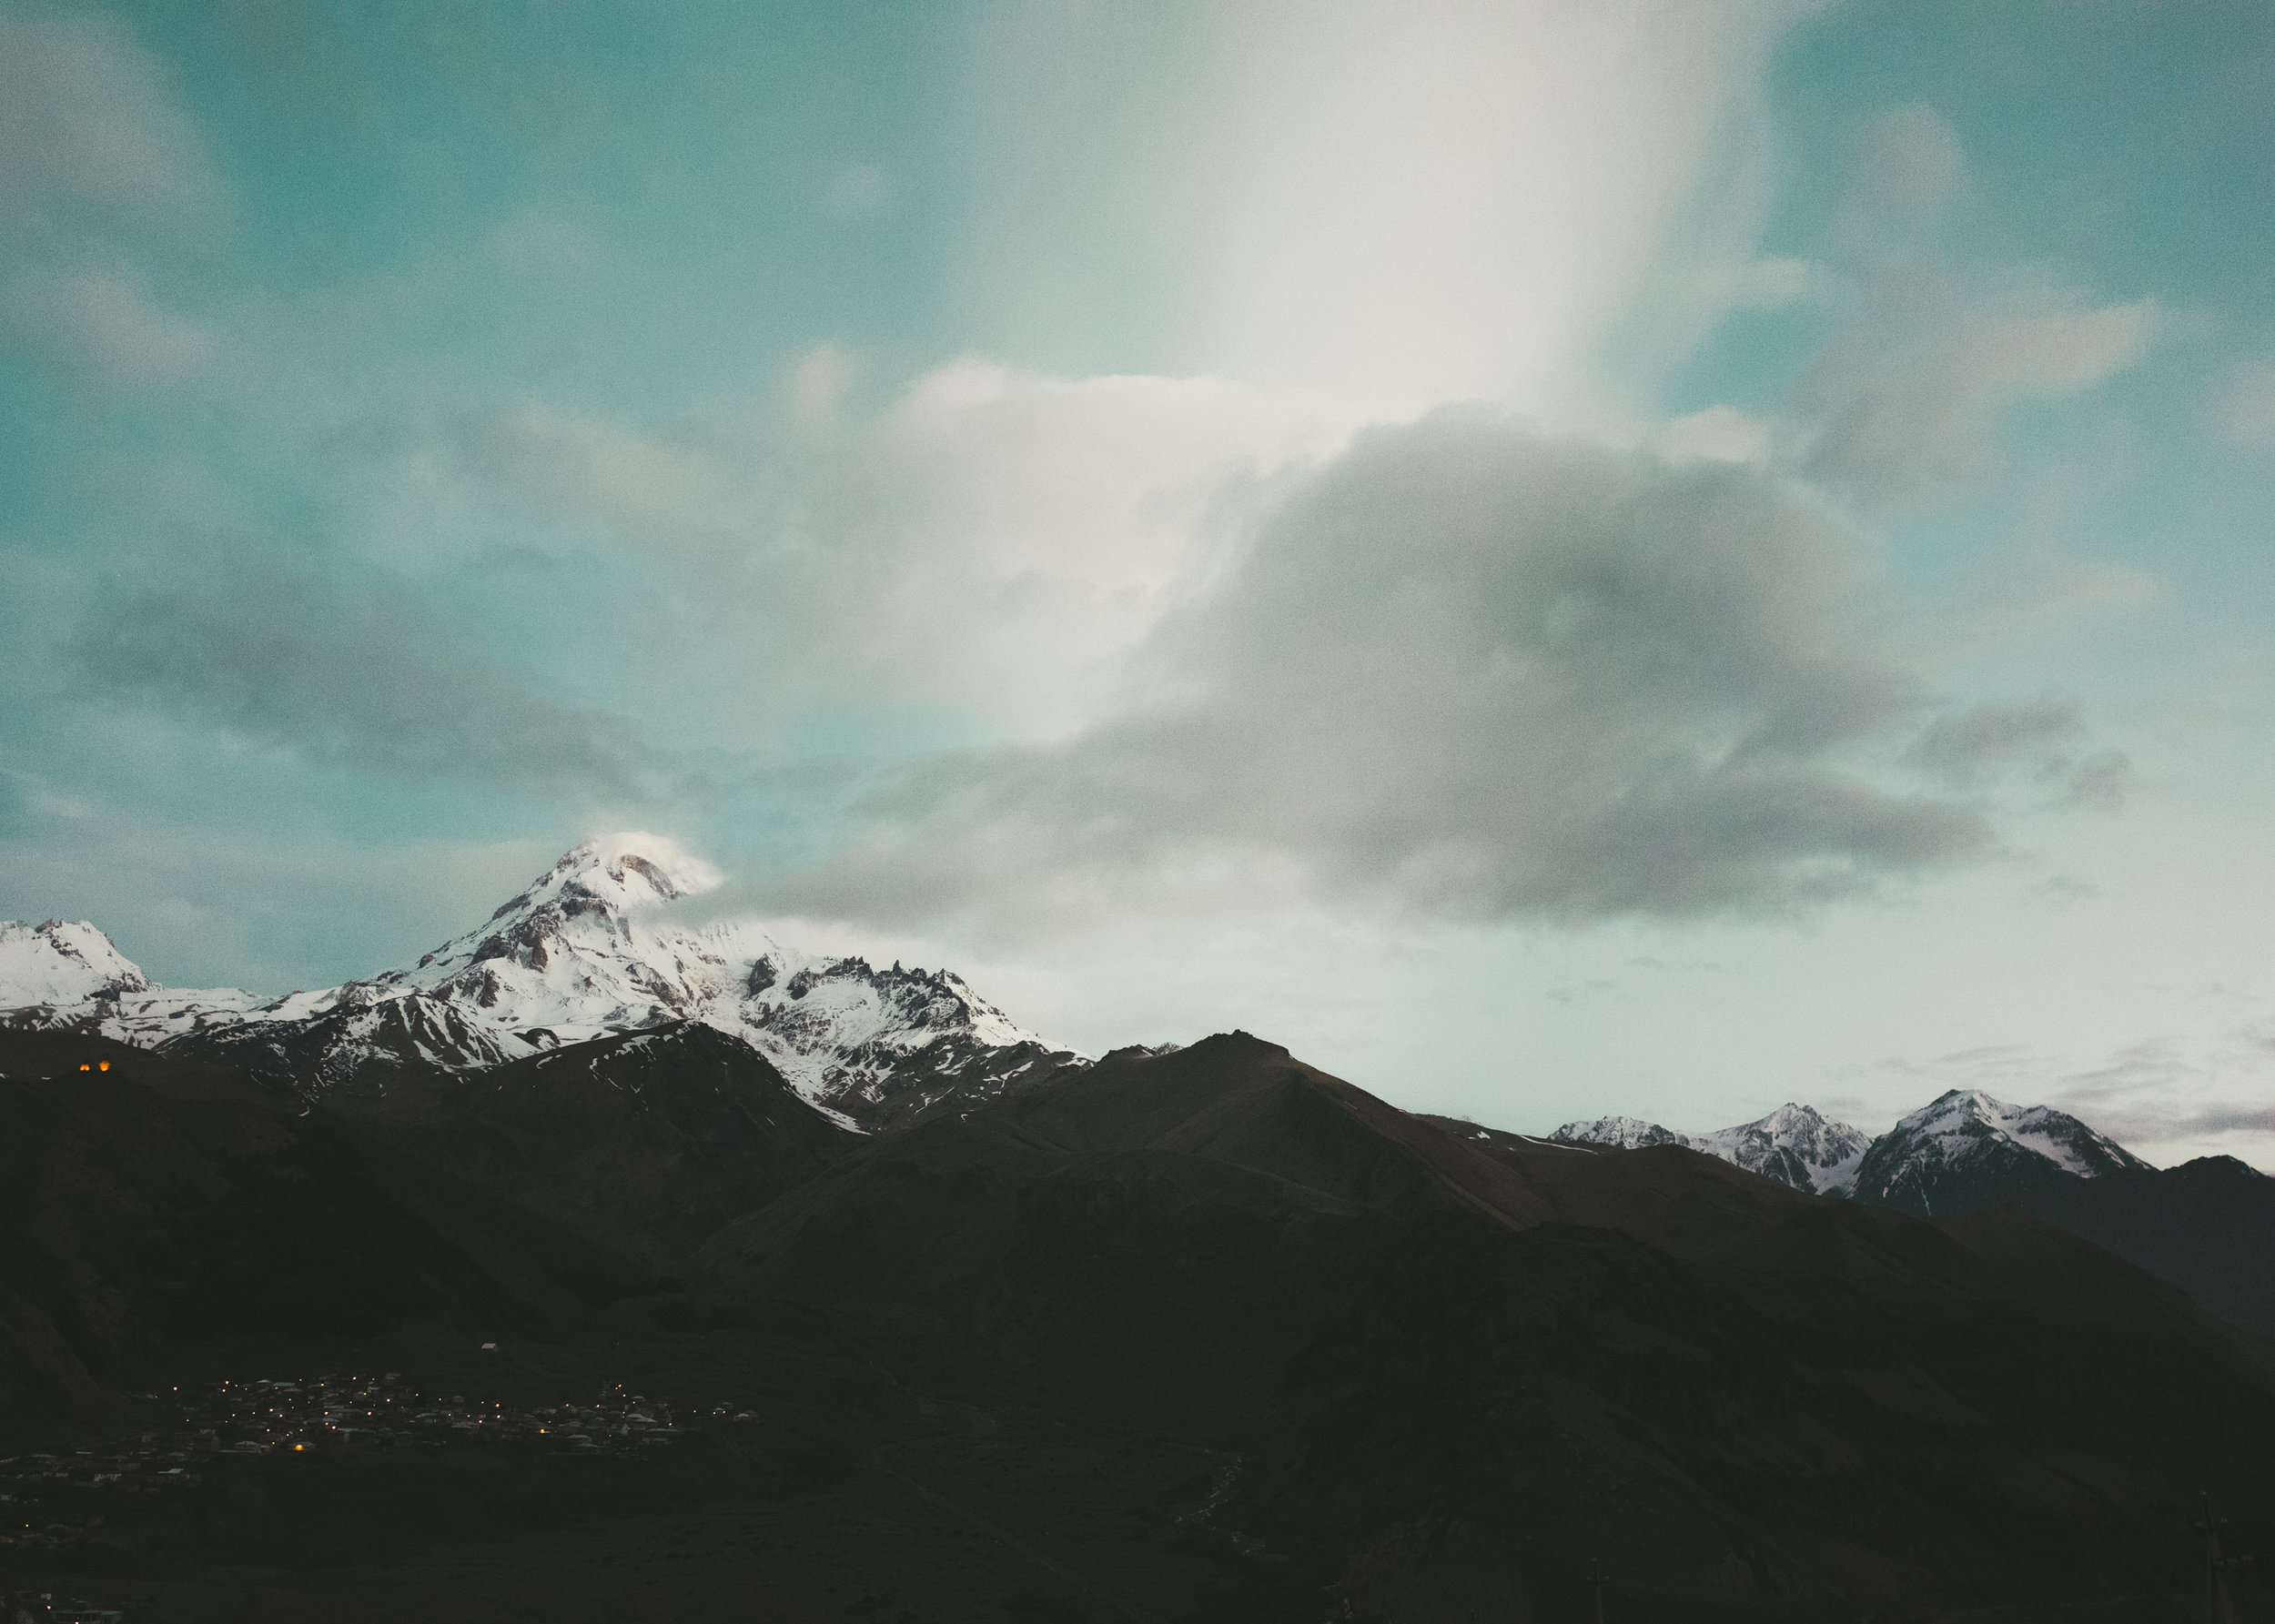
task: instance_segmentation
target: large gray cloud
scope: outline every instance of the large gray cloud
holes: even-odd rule
[[[390,587],[341,589],[273,561],[240,559],[189,582],[125,598],[91,618],[65,650],[66,665],[81,695],[155,708],[212,723],[256,743],[288,748],[316,761],[407,782],[454,782],[614,794],[634,787],[655,763],[624,722],[546,696],[531,676],[497,659],[471,633]]]
[[[1410,428],[1370,432],[1264,526],[1235,578],[1204,607],[1164,625],[1140,661],[1148,701],[1060,744],[956,752],[905,767],[868,799],[864,832],[833,860],[777,883],[776,904],[898,920],[965,913],[1014,931],[1148,899],[1179,909],[1261,884],[1375,906],[1467,917],[1662,915],[1785,907],[1983,850],[1990,837],[1978,814],[1940,801],[1893,794],[1840,765],[1845,752],[1901,724],[1917,704],[1915,680],[1881,648],[1874,578],[1858,549],[1825,514],[1764,474],[1728,466],[1671,467],[1646,456],[1554,440],[1482,416],[1441,414]]]

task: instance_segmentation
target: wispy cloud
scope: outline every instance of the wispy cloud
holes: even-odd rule
[[[194,213],[209,203],[215,185],[203,142],[176,96],[166,67],[116,21],[95,11],[51,11],[0,6],[0,224],[22,230],[36,222],[51,229],[97,216],[177,217]]]
[[[153,393],[184,385],[209,371],[222,356],[222,344],[209,326],[158,305],[138,276],[126,268],[84,267],[63,276],[31,276],[0,290],[0,317],[23,342],[61,362],[85,382],[110,390]]]
[[[98,390],[134,392],[171,388],[210,368],[222,348],[211,327],[155,297],[136,253],[146,236],[177,231],[211,208],[217,188],[203,140],[177,96],[165,67],[119,24],[97,13],[46,13],[0,6],[0,331]]]
[[[1930,108],[1916,105],[1895,108],[1866,126],[1852,156],[1834,234],[1854,290],[1850,310],[1804,378],[1795,408],[1807,435],[1803,471],[1876,510],[1905,505],[1986,478],[1998,419],[2017,401],[2072,397],[2128,368],[2148,350],[2160,316],[2153,300],[2103,306],[2043,273],[2015,267],[1969,272],[1958,267],[1941,243],[1946,221],[1968,190],[1966,161],[1950,125]]]
[[[275,561],[240,556],[186,583],[110,601],[81,629],[64,652],[77,691],[83,697],[150,709],[213,725],[250,742],[294,751],[315,762],[407,782],[449,782],[532,787],[588,795],[625,794],[662,764],[623,720],[561,702],[530,676],[490,653],[478,638],[399,590],[379,584],[340,588]]]

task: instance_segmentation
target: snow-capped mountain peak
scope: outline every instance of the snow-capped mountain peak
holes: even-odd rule
[[[1653,1123],[1623,1115],[1611,1115],[1590,1122],[1572,1122],[1560,1126],[1550,1136],[1553,1142],[1597,1144],[1629,1149],[1664,1144],[1692,1145],[1689,1136]]]
[[[2089,1177],[2150,1165],[2066,1112],[2044,1106],[2015,1106],[1977,1089],[1954,1089],[1906,1117],[1873,1145],[1858,1171],[1855,1188],[1860,1197],[1927,1213],[1962,1210],[1997,1203],[2023,1185],[2049,1178]]]
[[[1848,1194],[1872,1138],[1858,1129],[1827,1119],[1812,1107],[1789,1102],[1758,1120],[1693,1138],[1694,1147],[1798,1188],[1820,1194]]]
[[[1572,1123],[1559,1128],[1552,1137],[1558,1141],[1597,1143],[1628,1148],[1672,1143],[1709,1155],[1807,1192],[1846,1195],[1872,1140],[1859,1130],[1828,1119],[1811,1107],[1789,1102],[1758,1120],[1703,1135],[1689,1135],[1631,1117],[1609,1116],[1592,1123]]]
[[[2087,1178],[2120,1168],[2145,1167],[2149,1165],[2075,1117],[2048,1106],[2016,1106],[1998,1100],[1978,1089],[1954,1089],[1901,1120],[1889,1136],[1936,1147],[1946,1160],[1960,1158],[1987,1143],[2003,1143],[2048,1161],[2064,1172]]]
[[[583,842],[478,926],[406,965],[357,983],[263,1001],[238,992],[181,993],[154,987],[90,927],[82,927],[115,958],[114,988],[100,1000],[76,982],[0,972],[0,1008],[35,1002],[58,1005],[56,1019],[151,1046],[182,1045],[317,1086],[416,1065],[477,1068],[607,1034],[694,1020],[739,1036],[761,1050],[812,1103],[870,1126],[925,1109],[947,1093],[980,1096],[1079,1055],[1027,1033],[950,970],[875,969],[861,957],[809,954],[782,944],[753,921],[682,925],[658,905],[717,887],[720,873],[665,837],[622,832]],[[18,988],[45,992],[51,983],[71,997],[24,997]]]
[[[0,922],[0,998],[18,1009],[50,1008],[66,1009],[148,990],[152,984],[141,970],[124,956],[104,933],[90,923],[50,919],[35,927],[15,922]]]

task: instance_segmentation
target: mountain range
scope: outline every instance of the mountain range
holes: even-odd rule
[[[1551,1136],[1560,1141],[1602,1144],[1625,1149],[1670,1143],[1700,1151],[1801,1190],[1827,1195],[1850,1194],[1872,1137],[1851,1126],[1825,1118],[1812,1107],[1788,1103],[1757,1121],[1695,1136],[1628,1116],[1610,1116],[1590,1123],[1568,1123]]]
[[[95,1034],[181,1058],[222,1062],[308,1092],[372,1086],[408,1073],[480,1070],[611,1034],[695,1022],[741,1039],[767,1058],[810,1104],[862,1130],[878,1128],[953,1099],[983,1099],[1082,1056],[1026,1032],[952,971],[875,967],[859,956],[818,955],[785,946],[749,922],[680,924],[668,906],[717,886],[717,872],[662,837],[625,832],[582,842],[477,926],[406,965],[330,988],[266,997],[233,989],[186,990],[157,986],[89,923],[0,923],[0,1024]]]
[[[1563,1125],[1551,1142],[1626,1150],[1669,1145],[1698,1151],[1800,1190],[1932,1217],[2014,1208],[2087,1238],[2185,1288],[2208,1307],[2238,1324],[2275,1336],[2275,1180],[2232,1157],[2203,1157],[2172,1169],[2159,1169],[2074,1116],[2046,1106],[2014,1106],[1978,1090],[1952,1090],[1903,1118],[1886,1134],[1875,1137],[1790,1103],[1755,1122],[1696,1136],[1625,1115]]]
[[[1703,1135],[1690,1135],[1639,1119],[1618,1115],[1563,1125],[1551,1136],[1559,1142],[1595,1144],[1627,1149],[1670,1143],[1702,1152],[1805,1191],[1896,1205],[1925,1215],[1991,1206],[2048,1179],[2089,1178],[2115,1171],[2148,1169],[2149,1165],[2073,1116],[2047,1106],[2015,1107],[1977,1090],[1953,1090],[1901,1119],[1888,1134],[1876,1137],[1792,1102],[1754,1122]]]
[[[804,953],[749,922],[683,923],[678,906],[720,884],[717,871],[662,836],[624,832],[583,842],[474,927],[406,965],[334,987],[276,996],[157,986],[91,923],[0,923],[0,1026],[105,1036],[181,1061],[228,1066],[305,1099],[329,1098],[397,1144],[465,1177],[504,1180],[526,1205],[667,1273],[707,1228],[813,1169],[832,1133],[880,1131],[1033,1087],[1090,1059],[1023,1028],[953,971],[872,966],[864,957]],[[2016,1206],[2099,1242],[2186,1287],[2237,1322],[2275,1331],[2274,1181],[2230,1158],[2164,1173],[2067,1113],[1954,1089],[1875,1137],[1794,1102],[1754,1122],[1700,1135],[1622,1115],[1563,1125],[1547,1142],[1633,1149],[1674,1145],[1802,1191],[1930,1215]],[[597,1154],[609,1145],[614,1177],[589,1185],[565,1175]],[[678,1215],[664,1217],[652,1197],[670,1185]],[[627,1201],[599,1193],[630,1182],[644,1193]]]
[[[0,1040],[0,1455],[35,1461],[43,1503],[77,1518],[78,1571],[134,1574],[196,1616],[314,1618],[741,1617],[761,1593],[786,1618],[899,1621],[1190,1619],[1199,1624],[1452,1624],[1476,1618],[1759,1623],[2195,1617],[2209,1494],[2229,1549],[2275,1558],[2275,1346],[2240,1328],[2275,1276],[2274,1181],[2219,1161],[2155,1170],[2068,1118],[1948,1095],[1871,1144],[1800,1107],[1701,1140],[1637,1122],[1542,1139],[1404,1112],[1244,1032],[1088,1059],[1026,1034],[951,975],[794,954],[750,929],[676,924],[672,906],[706,875],[658,842],[593,842],[425,963],[324,993],[267,1000],[157,989],[88,925],[12,927],[0,943],[17,1002]],[[64,1421],[187,1390],[187,1371],[276,1373],[406,1371],[437,1418],[419,1439],[359,1440],[363,1418],[264,1450],[239,1435],[185,1458],[202,1481],[147,1493],[152,1460],[61,1481],[86,1448]],[[647,1464],[549,1451],[541,1428],[622,1383],[691,1397]],[[0,1589],[53,1589],[45,1547],[0,1549]],[[2234,1618],[2275,1616],[2275,1592],[2247,1569],[2217,1579]],[[481,1436],[511,1407],[533,1417],[521,1443]],[[2048,1209],[1964,1211],[2011,1189]],[[1846,1172],[1849,1199],[1805,1187]]]

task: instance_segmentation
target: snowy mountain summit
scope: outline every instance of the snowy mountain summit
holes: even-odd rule
[[[1552,1142],[1602,1145],[1627,1150],[1668,1143],[1695,1147],[1690,1136],[1656,1124],[1623,1115],[1610,1115],[1589,1123],[1572,1122],[1559,1127],[1550,1135]]]
[[[25,1017],[18,1024],[48,1024],[45,1012],[66,1011],[149,990],[152,985],[140,970],[120,953],[105,934],[90,923],[49,920],[35,927],[15,922],[0,922],[0,997]]]
[[[582,842],[480,925],[403,967],[333,988],[265,1000],[236,990],[179,991],[156,987],[92,925],[0,925],[0,1023],[73,1027],[170,1052],[196,1054],[320,1086],[379,1080],[406,1067],[478,1068],[615,1033],[696,1020],[743,1039],[767,1056],[804,1097],[861,1126],[882,1126],[953,1094],[979,1098],[1079,1055],[1026,1032],[950,970],[876,969],[861,958],[808,954],[780,943],[752,921],[681,925],[661,905],[716,888],[718,871],[663,837],[624,832]]]
[[[1670,1143],[1707,1154],[1802,1190],[1819,1194],[1846,1195],[1872,1139],[1854,1127],[1826,1119],[1811,1107],[1789,1103],[1756,1121],[1696,1136],[1627,1116],[1610,1116],[1590,1123],[1572,1122],[1558,1128],[1551,1137],[1557,1142],[1602,1144],[1629,1149]]]
[[[2002,1201],[2034,1183],[2149,1168],[2149,1165],[2075,1117],[2046,1106],[2017,1107],[1977,1090],[1953,1090],[1904,1118],[1874,1144],[1857,1169],[1855,1190],[1860,1198],[1919,1213],[1968,1210]]]
[[[1695,1137],[1693,1146],[1797,1188],[1822,1194],[1847,1194],[1853,1188],[1858,1169],[1872,1142],[1871,1136],[1850,1125],[1825,1118],[1812,1107],[1789,1102],[1757,1121]]]
[[[1954,1090],[1902,1119],[1890,1132],[1876,1138],[1791,1102],[1755,1122],[1696,1136],[1623,1115],[1564,1125],[1552,1136],[1559,1142],[1599,1144],[1626,1148],[1672,1143],[1708,1154],[1802,1190],[1900,1207],[1919,1214],[1978,1210],[2021,1198],[2045,1184],[2150,1166],[2078,1118],[2047,1106],[2012,1106],[1977,1090]]]

